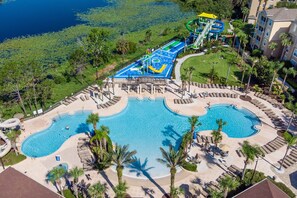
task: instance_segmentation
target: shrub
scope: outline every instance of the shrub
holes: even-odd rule
[[[66,83],[66,81],[65,77],[64,77],[60,75],[56,75],[55,74],[54,79],[55,84],[59,84]]]
[[[248,169],[245,174],[244,180],[241,182],[246,186],[252,185],[261,181],[266,178],[266,177],[263,172],[260,172],[256,171],[254,175],[253,180],[251,180],[252,174],[253,174],[253,170],[249,169]]]
[[[75,195],[70,191],[72,190],[67,189],[63,191],[64,195],[65,198],[75,198]]]
[[[278,182],[275,181],[270,179],[271,183],[272,182],[283,191],[290,197],[292,198],[296,197],[296,196],[291,189],[288,188],[284,183]]]
[[[186,161],[184,159],[182,166],[183,168],[189,171],[196,172],[197,172],[197,165]]]
[[[137,50],[137,44],[134,42],[130,41],[128,42],[128,46],[129,50],[128,53],[131,54],[135,53]]]

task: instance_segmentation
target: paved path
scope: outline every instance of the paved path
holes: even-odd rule
[[[181,67],[184,61],[188,59],[189,58],[203,55],[206,53],[204,52],[200,52],[202,53],[192,54],[188,55],[183,57],[179,59],[176,59],[177,63],[175,67],[175,77],[176,81],[181,81],[181,75],[180,73]]]

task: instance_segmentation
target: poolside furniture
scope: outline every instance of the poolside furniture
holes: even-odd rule
[[[85,98],[82,96],[84,95],[80,96],[80,99],[83,101],[85,101]]]

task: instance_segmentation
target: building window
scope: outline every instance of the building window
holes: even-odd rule
[[[268,23],[270,27],[272,24],[272,20],[269,20],[269,23]]]
[[[297,47],[294,51],[293,55],[295,56],[293,57],[297,57]]]
[[[297,66],[297,62],[293,59],[290,60],[290,61],[293,66]]]
[[[260,41],[260,37],[258,35],[256,38],[257,41]]]
[[[266,36],[270,35],[269,34],[269,32],[266,32]]]

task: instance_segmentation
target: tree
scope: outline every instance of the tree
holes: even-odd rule
[[[129,41],[125,40],[127,39],[121,38],[117,41],[116,46],[116,48],[117,52],[123,55],[127,54],[129,51]]]
[[[242,31],[238,28],[234,28],[233,32],[234,36],[233,43],[233,49],[235,46],[237,36],[237,34],[241,32]]]
[[[283,68],[284,64],[282,61],[282,63],[278,61],[276,62],[272,62],[272,64],[270,64],[271,68],[273,72],[273,77],[270,85],[269,92],[269,94],[272,90],[272,87],[275,79],[279,70],[282,68]]]
[[[19,130],[13,130],[7,133],[7,137],[11,142],[11,146],[12,144],[13,150],[14,150],[16,155],[18,156],[19,152],[16,145],[16,140],[21,133],[21,131]]]
[[[195,72],[195,67],[194,66],[190,66],[188,69],[188,76],[189,74],[188,78],[189,82],[188,83],[188,90],[190,93],[190,82],[192,81],[192,77],[194,70]]]
[[[250,11],[248,7],[243,7],[242,10],[243,18],[243,22],[246,22],[246,20]]]
[[[271,51],[271,53],[270,57],[273,58],[273,54],[276,49],[277,49],[278,45],[276,42],[271,42],[268,46],[268,47]]]
[[[283,89],[288,75],[292,75],[294,78],[297,74],[297,72],[294,67],[292,67],[288,69],[285,67],[284,67],[282,71],[283,71],[284,74],[285,72],[285,76],[282,83],[282,89]]]
[[[185,94],[186,84],[187,76],[184,74],[181,75],[182,87],[181,85],[182,91],[181,89],[182,93],[182,99]]]
[[[219,142],[221,142],[223,137],[222,136],[221,132],[219,131],[213,130],[211,134],[214,140],[215,146],[217,147]]]
[[[70,68],[70,74],[74,76],[80,75],[86,67],[87,63],[87,55],[85,51],[81,48],[78,48],[71,54],[69,58]]]
[[[146,43],[151,41],[152,33],[152,31],[151,30],[147,30],[145,33],[145,39],[144,40]]]
[[[223,121],[223,119],[217,119],[216,122],[218,126],[218,131],[221,132],[222,132],[222,130],[223,126],[227,125],[227,122]]]
[[[99,153],[101,153],[100,157],[102,160],[103,154],[103,142],[102,144],[103,135],[100,130],[95,129],[97,130],[94,131],[94,135],[91,137],[90,141],[91,145],[94,141],[97,147],[99,147],[101,152]]]
[[[99,121],[99,117],[98,113],[91,113],[88,117],[86,121],[87,124],[91,124],[93,125],[93,129],[95,132],[97,128],[97,124]]]
[[[48,175],[49,177],[49,181],[51,182],[58,187],[58,190],[60,194],[64,197],[62,185],[62,181],[61,178],[65,176],[66,172],[66,170],[62,167],[56,167],[54,168],[50,171]]]
[[[184,54],[186,52],[187,46],[187,39],[190,35],[189,31],[185,30],[184,30],[179,33],[179,37],[181,37],[181,39],[184,39],[184,44],[185,42],[184,49]]]
[[[283,166],[283,164],[286,158],[288,152],[291,147],[297,144],[297,136],[293,136],[293,135],[286,131],[283,136],[285,141],[287,145],[286,151],[279,168],[281,171],[281,169]]]
[[[255,66],[258,61],[258,60],[259,59],[256,58],[252,59],[252,65],[249,69],[248,71],[249,75],[248,81],[246,89],[246,96],[249,90],[251,78],[252,75],[257,75],[257,69],[256,71]]]
[[[53,84],[54,84],[53,80],[45,79],[47,80],[44,80],[40,83],[37,85],[37,90],[39,97],[40,102],[42,107],[45,108],[46,108],[46,103],[48,99],[50,99],[53,93]]]
[[[122,182],[120,183],[116,186],[115,186],[114,190],[116,195],[116,198],[125,198],[126,194],[126,192],[128,189],[127,183],[126,182]]]
[[[70,176],[73,178],[73,187],[75,194],[76,198],[78,198],[78,188],[77,184],[79,180],[78,180],[80,176],[82,176],[84,174],[84,170],[81,168],[75,167],[69,171]]]
[[[222,191],[220,190],[210,190],[210,197],[213,198],[223,198],[224,196]]]
[[[91,31],[84,41],[83,44],[84,49],[91,59],[92,65],[96,67],[108,62],[111,56],[111,52],[109,46],[110,46],[107,41],[109,37],[109,33],[107,31],[96,28],[92,29],[91,30]]]
[[[103,195],[106,193],[107,189],[107,188],[106,184],[102,184],[99,182],[97,182],[97,183],[91,186],[88,190],[88,192],[91,198],[102,198],[106,197]]]
[[[171,195],[171,198],[174,193],[174,188],[175,190],[174,184],[176,171],[177,166],[181,166],[183,162],[183,161],[186,157],[186,155],[184,152],[180,151],[175,151],[172,145],[169,146],[169,150],[168,152],[166,151],[161,147],[160,148],[162,154],[162,158],[158,158],[157,161],[165,165],[169,168],[170,168],[170,176],[170,197]]]
[[[221,189],[224,190],[224,198],[226,198],[228,194],[228,192],[236,189],[240,184],[236,179],[230,177],[230,176],[226,176],[220,180],[219,183]]]
[[[261,151],[259,146],[257,145],[251,145],[248,141],[244,141],[242,145],[241,150],[244,156],[245,156],[243,172],[242,173],[241,180],[243,180],[245,175],[246,169],[248,164],[254,161],[257,156],[262,155],[262,151]]]
[[[135,162],[136,158],[135,160],[134,156],[137,152],[135,150],[131,151],[129,151],[129,146],[127,145],[121,146],[117,144],[116,144],[115,148],[112,153],[111,156],[111,160],[114,166],[115,164],[118,178],[118,184],[121,184],[122,182],[122,175],[124,167],[124,166],[132,163]]]
[[[193,140],[195,129],[195,128],[200,126],[202,125],[199,121],[199,117],[197,116],[193,116],[189,118],[188,117],[188,122],[189,122],[191,129],[190,127],[191,139],[190,143],[191,145]]]
[[[241,45],[244,41],[245,43],[248,37],[243,31],[239,31],[241,32],[238,32],[237,37],[239,37],[239,41],[240,41],[238,49],[238,57],[239,55],[240,50],[241,46]]]
[[[283,50],[281,57],[282,61],[284,58],[285,52],[286,52],[288,47],[292,45],[292,41],[290,35],[286,33],[281,33],[280,35],[281,43],[284,49]]]
[[[297,103],[293,104],[290,100],[290,108],[292,111],[291,117],[288,124],[287,130],[289,130],[290,127],[294,118],[295,114],[297,111]]]
[[[241,85],[242,86],[244,80],[245,74],[245,73],[249,67],[249,65],[245,63],[243,63],[242,66],[242,72]]]

